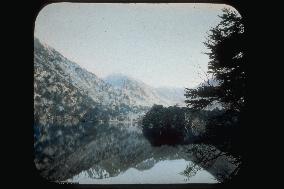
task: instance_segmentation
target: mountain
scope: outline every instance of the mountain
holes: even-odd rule
[[[184,105],[184,92],[182,88],[173,88],[167,87],[155,88],[146,84],[143,82],[137,79],[121,74],[112,74],[104,78],[104,81],[111,85],[118,90],[121,90],[123,94],[128,95],[132,103],[147,106],[151,106],[154,104],[160,104],[166,106],[172,106],[176,104],[183,105]]]
[[[94,74],[82,68],[77,64],[69,60],[54,49],[42,43],[37,39],[35,39],[35,85],[41,89],[41,91],[35,90],[35,97],[38,96],[35,100],[35,105],[38,107],[43,105],[43,98],[41,93],[45,92],[46,87],[49,86],[48,91],[52,96],[50,96],[44,100],[52,101],[56,100],[52,97],[58,93],[58,98],[63,98],[59,96],[64,94],[64,98],[70,98],[73,93],[63,93],[55,86],[60,85],[66,88],[71,87],[78,95],[77,97],[83,96],[91,102],[87,102],[91,105],[95,103],[97,108],[98,106],[102,112],[106,112],[108,119],[117,119],[115,118],[125,119],[131,114],[136,114],[135,117],[142,114],[155,102],[160,103],[159,99],[151,96],[145,96],[138,91],[129,90],[119,89],[112,86],[98,77]],[[40,116],[46,116],[41,110],[47,111],[44,108],[36,108],[36,112],[38,112]],[[77,102],[75,96],[71,98],[75,98],[74,105],[76,106],[81,104]],[[61,104],[59,103],[53,103],[52,109]],[[137,83],[133,83],[133,85],[140,85]],[[80,113],[76,112],[76,115],[81,115]]]
[[[70,62],[56,51],[53,49],[40,43],[38,39],[35,39],[34,44],[34,108],[35,124],[46,125],[65,125],[63,126],[76,125],[82,119],[87,110],[95,107],[96,103],[79,88],[70,80],[69,73],[65,68],[66,64],[70,63],[70,67],[75,67],[75,65]]]
[[[72,70],[75,71],[78,66],[74,63],[71,62],[51,47],[41,43],[37,38],[34,41],[34,136],[35,164],[40,172],[45,178],[49,178],[52,171],[58,162],[66,157],[81,145],[77,142],[84,136],[88,128],[92,128],[97,122],[103,118],[104,111],[100,104],[96,102],[83,90],[76,84]]]
[[[124,87],[126,82],[131,80],[138,83],[142,83],[137,80],[135,80],[135,79],[125,75],[117,73],[109,75],[107,77],[103,78],[105,82],[109,83],[110,84],[114,87],[118,89],[118,88],[122,88]]]
[[[38,47],[42,46],[41,47],[43,56],[41,57],[47,56],[47,63],[50,68],[49,69],[54,67],[53,72],[58,74],[62,77],[73,86],[88,96],[94,101],[102,104],[103,105],[111,106],[118,102],[122,103],[127,101],[119,93],[119,91],[115,90],[109,85],[99,78],[94,74],[82,68],[77,64],[69,60],[52,48],[48,46],[41,45],[37,39],[36,41]],[[34,53],[37,54],[37,51]]]
[[[154,104],[161,104],[166,106],[178,104],[183,104],[183,95],[181,92],[174,89],[167,88],[163,88],[156,89],[136,79],[120,74],[114,74],[102,79],[98,77],[94,74],[82,68],[77,64],[69,60],[51,47],[42,43],[37,39],[35,39],[35,66],[36,70],[35,77],[35,85],[39,84],[38,86],[43,87],[47,85],[61,85],[66,84],[66,86],[70,86],[81,95],[89,97],[85,99],[91,100],[97,104],[105,111],[109,111],[113,115],[108,115],[113,117],[118,116],[124,116],[130,113],[140,114],[142,113]],[[41,77],[48,77],[49,81],[39,81]],[[50,93],[54,92],[54,94],[58,92],[55,87]],[[53,80],[53,77],[62,78],[58,81]],[[40,92],[35,91],[35,96],[40,95]],[[36,106],[42,104],[42,102],[36,102]],[[66,93],[65,97],[67,98],[70,96]],[[48,75],[43,76],[43,72]],[[39,101],[43,100],[38,97]],[[49,101],[53,99],[45,99]]]
[[[101,122],[111,120],[134,120],[146,112],[150,107],[143,104],[139,105],[131,101],[129,96],[125,92],[114,87],[99,78],[94,74],[82,68],[77,64],[69,60],[53,48],[40,42],[36,37],[34,40],[34,133],[35,165],[44,177],[52,179],[55,175],[55,170],[58,171],[62,165],[58,163],[65,159],[77,149],[80,149],[83,143],[87,143],[96,136]]]
[[[123,95],[124,95],[128,96],[130,100],[130,104],[134,104],[146,106],[152,106],[153,104],[170,105],[164,99],[160,97],[154,88],[136,79],[120,74],[114,74],[107,76],[104,80],[118,90],[122,91]]]
[[[138,82],[133,82],[124,89],[119,89],[119,87],[113,86],[99,78],[94,74],[82,68],[77,64],[69,60],[53,48],[40,42],[36,37],[34,40],[34,136],[35,164],[42,175],[46,178],[55,179],[57,173],[67,157],[84,144],[97,137],[98,124],[102,121],[117,119],[122,120],[137,119],[141,115],[147,111],[152,103],[160,103],[158,97],[151,91],[152,89]]]

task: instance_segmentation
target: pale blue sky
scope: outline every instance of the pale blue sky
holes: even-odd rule
[[[217,15],[221,13],[221,8],[230,7],[226,5],[202,4],[89,4],[67,3],[56,3],[48,5],[41,10],[36,20],[35,27],[35,36],[45,43],[53,47],[66,57],[93,73],[100,77],[104,77],[112,73],[121,73],[138,79],[154,87],[164,86],[185,87],[194,87],[202,81],[198,73],[207,70],[208,56],[202,53],[206,51],[204,44],[206,33],[210,28],[215,26],[220,21]]]

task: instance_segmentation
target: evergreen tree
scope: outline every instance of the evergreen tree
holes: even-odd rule
[[[153,107],[143,116],[142,121],[142,127],[144,136],[154,145],[158,145],[157,146],[165,144],[171,145],[175,145],[184,143],[185,133],[186,135],[185,120],[185,110],[187,109],[175,106],[165,107],[161,105],[153,105]]]
[[[194,109],[202,109],[210,105],[215,101],[220,102],[224,107],[224,108],[236,111],[241,111],[245,103],[246,81],[247,77],[245,61],[244,36],[244,25],[241,17],[234,11],[227,9],[223,9],[223,13],[220,17],[221,21],[217,26],[211,29],[207,39],[204,43],[209,50],[208,54],[210,60],[208,64],[208,74],[212,74],[214,79],[218,81],[219,84],[214,86],[208,80],[207,85],[203,85],[195,89],[186,89],[186,103]]]
[[[186,89],[186,105],[194,110],[201,110],[217,102],[221,103],[224,108],[223,114],[212,116],[207,120],[206,128],[206,132],[204,136],[201,140],[202,143],[212,144],[222,151],[236,157],[240,166],[242,161],[241,138],[241,128],[247,100],[246,99],[247,84],[246,57],[246,51],[244,43],[245,37],[243,20],[236,12],[227,9],[223,9],[223,14],[220,16],[221,20],[219,24],[210,30],[207,39],[204,43],[208,50],[209,59],[208,68],[208,74],[212,74],[214,80],[219,84],[213,85],[208,81],[206,84],[194,89]]]

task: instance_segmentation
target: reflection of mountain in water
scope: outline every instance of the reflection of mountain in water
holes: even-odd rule
[[[169,146],[153,147],[144,137],[139,127],[135,126],[130,126],[126,123],[107,124],[105,123],[93,127],[90,131],[85,131],[91,136],[87,136],[82,140],[77,140],[78,146],[72,153],[62,152],[63,155],[58,153],[50,157],[52,160],[50,164],[41,172],[44,177],[49,179],[61,181],[73,178],[71,181],[76,181],[76,178],[84,182],[84,179],[98,179],[102,181],[87,181],[90,182],[112,182],[117,181],[118,178],[123,177],[123,178],[131,172],[136,174],[137,177],[145,177],[146,181],[148,177],[145,175],[145,171],[151,175],[158,172],[156,166],[161,167],[159,162],[168,162],[168,166],[159,171],[170,172],[166,174],[172,175],[172,179],[166,182],[193,182],[197,178],[193,177],[186,181],[180,181],[181,178],[187,178],[184,176],[176,176],[186,169],[186,164],[195,159],[188,151],[191,146]],[[174,172],[171,166],[172,161],[182,159],[187,162],[182,165],[182,169],[180,168],[179,172]],[[201,178],[205,179],[203,174],[207,175],[208,182],[213,182],[212,177],[210,176],[214,175],[216,167],[212,166],[210,173],[197,173],[196,177],[201,174]],[[55,141],[43,147],[44,149],[54,147],[64,149],[64,144],[58,143]],[[161,177],[157,173],[156,178]],[[112,178],[105,180],[101,179]],[[228,165],[224,164],[223,167]],[[203,180],[202,182],[207,182]]]
[[[124,172],[121,173],[115,177],[108,177],[108,173],[104,170],[102,171],[105,177],[96,177],[97,173],[92,169],[84,171],[68,180],[66,181],[73,182],[78,182],[81,184],[118,184],[122,183],[127,184],[159,184],[182,183],[217,183],[218,181],[208,172],[201,168],[200,168],[199,172],[189,179],[181,173],[185,169],[187,164],[191,162],[183,159],[167,160],[153,161],[153,157],[144,161],[149,163],[150,161],[151,166],[149,169],[143,170],[139,170],[136,168],[130,168]],[[88,173],[92,172],[92,174]]]
[[[86,170],[93,166],[98,170],[100,166],[108,171],[111,176],[117,175],[120,171],[125,170],[131,166],[136,164],[147,158],[151,153],[151,146],[148,141],[144,138],[139,129],[134,127],[132,128],[120,123],[115,125],[107,124],[102,124],[94,126],[91,133],[87,131],[88,134],[94,134],[87,140],[82,140],[75,141],[79,143],[72,153],[67,156],[65,155],[63,159],[59,153],[54,155],[59,157],[52,157],[52,163],[44,169],[42,173],[44,177],[46,177],[52,180],[64,180],[74,175],[79,173],[83,170]],[[44,148],[57,147],[62,146],[64,151],[64,143],[60,144],[55,141],[50,145],[47,144]]]
[[[142,170],[146,170],[151,168],[157,163],[157,159],[156,161],[153,157],[149,159],[147,159],[141,162],[135,166],[136,169],[142,171]]]

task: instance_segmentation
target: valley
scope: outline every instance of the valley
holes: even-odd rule
[[[170,171],[177,163],[181,166],[174,172],[163,179],[172,178],[171,183],[182,183],[191,182],[189,176],[182,176],[182,172],[187,170],[189,165],[197,167],[196,153],[190,155],[189,149],[195,145],[183,145],[171,146],[165,145],[158,147],[152,146],[142,133],[141,119],[155,103],[167,107],[177,105],[181,107],[185,107],[184,89],[176,88],[155,88],[131,77],[120,74],[114,74],[104,78],[100,78],[71,61],[49,46],[35,39],[34,44],[34,146],[35,165],[41,175],[48,180],[59,182],[63,181],[87,183],[118,183],[117,179],[122,179],[129,174],[133,174],[133,181],[142,175],[146,175],[145,182],[163,182],[156,180],[147,180],[151,174],[161,171]],[[227,175],[237,167],[227,159],[219,161],[225,162],[223,166],[214,167],[215,161],[208,166],[198,162],[198,169],[196,173],[205,175],[203,182],[222,182],[224,175],[220,176],[220,167],[226,170],[221,172]],[[167,162],[168,166],[162,166]],[[144,174],[143,170],[149,173]],[[204,148],[199,145],[199,149]],[[206,170],[201,168],[206,166]]]

